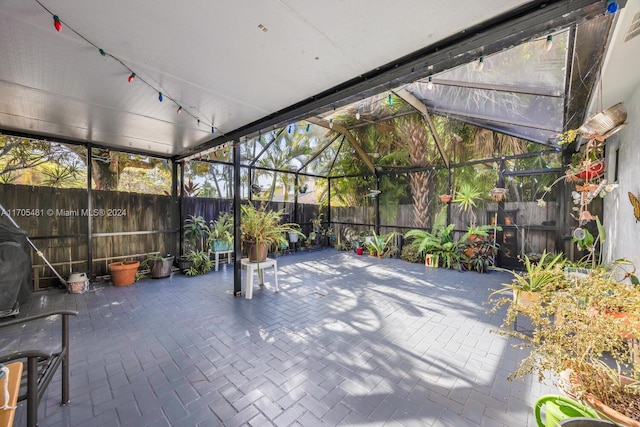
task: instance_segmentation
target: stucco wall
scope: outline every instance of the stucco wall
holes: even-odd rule
[[[636,196],[640,196],[640,88],[636,86],[636,90],[629,94],[628,99],[623,100],[628,113],[627,126],[606,141],[607,176],[608,182],[614,182],[616,152],[619,148],[618,163],[618,181],[619,187],[604,198],[604,223],[607,233],[607,239],[604,246],[606,262],[624,257],[634,262],[640,272],[640,223],[635,220],[632,206],[629,200],[628,192],[633,192]]]

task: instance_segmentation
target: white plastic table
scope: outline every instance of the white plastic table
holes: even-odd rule
[[[259,262],[249,262],[249,258],[243,258],[241,261],[241,268],[246,270],[246,284],[245,299],[252,299],[253,289],[253,275],[257,270],[260,286],[264,285],[264,281],[263,270],[266,268],[272,267],[274,270],[275,292],[279,292],[277,273],[277,262],[275,259],[267,258],[263,261]]]

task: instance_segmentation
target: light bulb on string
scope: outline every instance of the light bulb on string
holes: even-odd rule
[[[99,50],[100,55],[104,57],[105,55],[106,57],[106,52],[101,48],[97,49]]]
[[[329,128],[332,129],[333,129],[334,124],[333,123],[333,119],[330,119],[329,124]]]
[[[309,132],[311,128],[311,124],[309,122],[306,127],[306,132]]]
[[[479,72],[481,72],[483,70],[484,66],[484,56],[481,56],[478,61],[476,66],[476,70]]]
[[[606,12],[609,14],[613,14],[617,12],[619,8],[619,4],[614,0],[608,0],[607,3],[606,8]]]
[[[428,78],[427,89],[429,90],[433,90],[433,85],[432,76],[429,76]]]
[[[130,76],[128,77],[128,81],[129,83],[133,82],[134,78],[135,80],[136,74],[132,72]]]
[[[158,100],[159,102],[163,102],[163,97],[162,92],[159,92],[158,95]]]
[[[176,114],[180,114],[182,112],[182,108],[183,107],[179,106],[176,112]]]
[[[393,105],[393,99],[392,94],[389,94],[388,97],[388,103],[389,105]]]
[[[544,47],[545,51],[550,51],[553,45],[553,37],[552,35],[548,35],[546,39]]]
[[[292,125],[289,125],[288,128],[288,134],[291,134],[292,132]]]
[[[215,132],[215,128],[213,125],[211,128],[211,133],[214,134]]]
[[[54,28],[60,33],[63,27],[62,23],[57,15],[53,15],[54,24]]]
[[[200,121],[198,117],[197,122],[198,128],[200,125]]]
[[[360,116],[361,118],[359,107],[356,111],[356,112],[355,116],[356,120],[360,120]]]

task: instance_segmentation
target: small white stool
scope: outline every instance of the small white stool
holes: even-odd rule
[[[210,249],[209,253],[213,252],[215,262],[214,271],[218,271],[219,267],[219,259],[221,254],[226,254],[227,256],[227,263],[230,264],[231,262],[231,257],[234,252],[234,250],[220,251],[211,251]]]
[[[275,259],[267,258],[263,261],[259,262],[249,262],[249,258],[243,258],[241,261],[241,268],[246,269],[246,284],[245,299],[252,299],[253,289],[253,275],[257,270],[260,286],[264,285],[264,281],[263,270],[269,267],[273,267],[274,271],[275,288],[275,292],[279,292],[277,273],[277,262]]]

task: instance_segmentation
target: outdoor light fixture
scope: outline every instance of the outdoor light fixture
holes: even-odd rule
[[[309,122],[306,127],[306,132],[309,132],[311,128],[311,124]]]
[[[134,74],[136,73],[131,73],[131,74],[128,78],[128,82],[130,83],[134,80],[136,75]]]
[[[58,16],[56,15],[53,16],[54,24],[54,28],[59,32],[61,32],[63,26]]]
[[[389,94],[388,97],[388,103],[389,105],[393,105],[393,99],[392,94]]]
[[[159,102],[163,102],[163,97],[162,92],[159,92],[158,94],[158,98]]]
[[[477,65],[476,66],[477,71],[480,72],[483,70],[484,66],[484,56],[481,56],[478,61]]]
[[[545,51],[550,51],[553,45],[553,37],[552,35],[548,35],[546,39],[544,47]]]
[[[360,112],[359,107],[356,111],[356,112],[355,116],[356,120],[360,120]]]
[[[183,107],[179,106],[176,112],[176,114],[180,114],[182,112],[182,108]]]
[[[215,129],[213,125],[211,128],[211,133],[214,134],[215,133]]]
[[[106,52],[101,48],[97,49],[99,50],[100,55],[104,57],[105,55],[106,57]]]
[[[619,4],[614,0],[608,0],[607,2],[606,9],[607,13],[612,14],[616,13],[617,12],[619,8]]]
[[[329,128],[332,129],[333,129],[333,119],[330,119],[329,124]]]
[[[292,132],[292,125],[289,125],[288,128],[288,134],[291,134]]]
[[[429,90],[433,90],[433,85],[432,76],[429,76],[428,78],[427,89]]]

